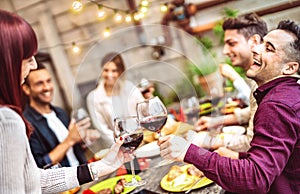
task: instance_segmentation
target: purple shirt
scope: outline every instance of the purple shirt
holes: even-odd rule
[[[256,99],[258,104],[258,108],[254,118],[254,136],[250,144],[251,148],[244,154],[242,159],[236,160],[220,156],[216,153],[211,152],[191,144],[184,159],[187,163],[192,163],[198,168],[204,172],[205,176],[214,181],[228,191],[240,193],[280,193],[287,194],[300,193],[300,84],[297,83],[298,78],[288,77],[282,77],[271,81],[259,87],[254,93]]]

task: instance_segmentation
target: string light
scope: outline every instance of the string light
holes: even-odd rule
[[[141,5],[145,7],[149,5],[149,2],[146,0],[142,0],[141,3]]]
[[[106,17],[106,13],[103,9],[103,6],[102,5],[98,5],[98,13],[97,14],[98,18],[102,20],[103,19]]]
[[[107,26],[103,33],[103,36],[106,37],[110,36],[111,32],[110,33],[110,28],[108,27]]]
[[[136,12],[133,17],[135,21],[139,21],[141,19],[141,15],[137,12]]]
[[[73,10],[77,12],[81,11],[83,6],[80,0],[75,0],[72,5]]]
[[[130,14],[127,14],[125,17],[125,21],[127,22],[131,22],[132,20],[132,18]]]
[[[140,9],[140,10],[142,13],[146,13],[148,9],[147,8],[147,7],[142,6]]]
[[[165,4],[161,6],[160,9],[162,12],[166,12],[168,9],[167,5]]]
[[[115,13],[115,14],[114,18],[116,22],[118,22],[122,21],[123,17],[120,13],[119,14],[117,10]]]
[[[72,52],[75,54],[79,54],[81,50],[75,43],[76,42],[72,42]]]

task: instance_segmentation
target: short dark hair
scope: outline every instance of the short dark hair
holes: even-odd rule
[[[277,29],[279,29],[287,31],[293,34],[294,34],[294,41],[289,44],[286,48],[285,51],[286,55],[285,56],[286,60],[290,61],[292,60],[300,64],[300,26],[293,21],[287,20],[283,20],[281,21],[280,21],[277,27]],[[300,67],[298,70],[298,74],[300,74]]]
[[[32,69],[29,73],[27,77],[25,79],[23,84],[29,86],[29,83],[28,78],[31,72],[43,69],[47,69],[46,68],[42,62],[36,61],[37,63],[37,68],[36,69]]]
[[[222,26],[224,31],[227,30],[232,30],[236,29],[238,32],[238,33],[243,35],[247,40],[252,36],[255,34],[258,34],[262,38],[266,35],[268,31],[266,22],[263,21],[257,14],[253,13],[249,13],[247,14],[241,15],[235,18],[229,18],[225,20]]]

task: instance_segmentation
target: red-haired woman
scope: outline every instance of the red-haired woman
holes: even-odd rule
[[[118,150],[122,142],[121,140],[112,146],[111,150],[107,157],[100,161],[86,165],[75,167],[61,168],[44,170],[38,168],[33,158],[28,141],[28,138],[32,130],[30,124],[22,117],[21,102],[21,85],[24,81],[30,70],[36,68],[36,62],[34,56],[37,51],[37,38],[31,26],[23,19],[17,15],[0,9],[0,92],[0,159],[1,163],[0,172],[0,193],[13,193],[17,194],[28,193],[55,193],[70,189],[114,171],[125,161],[132,159]]]

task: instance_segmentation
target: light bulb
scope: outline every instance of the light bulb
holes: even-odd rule
[[[110,33],[110,28],[108,27],[104,30],[103,34],[105,38],[106,37],[110,36],[111,32]]]
[[[162,5],[160,9],[162,12],[166,12],[168,9],[167,5]]]
[[[146,8],[148,7],[141,7],[140,10],[142,13],[146,13],[148,9]]]
[[[122,15],[120,13],[116,13],[114,17],[115,21],[120,22],[122,19]]]
[[[134,16],[134,20],[137,21],[141,19],[141,17],[139,13],[135,13]]]
[[[77,11],[81,11],[83,6],[80,0],[75,0],[72,5],[73,10],[79,12]]]
[[[131,15],[129,14],[127,14],[125,18],[126,23],[127,22],[131,22],[132,20]]]
[[[97,14],[97,15],[99,19],[104,19],[106,16],[106,12],[103,10],[99,10]]]
[[[73,41],[72,46],[72,51],[75,55],[76,54],[80,53],[81,50]]]
[[[150,3],[146,0],[143,0],[141,3],[142,6],[148,6],[149,4]]]

